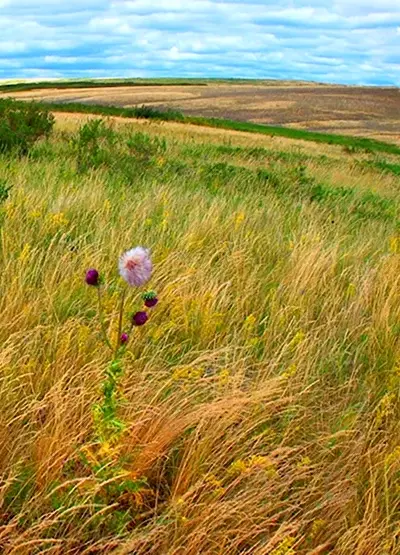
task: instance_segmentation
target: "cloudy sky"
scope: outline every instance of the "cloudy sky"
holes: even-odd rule
[[[304,79],[325,82],[400,85],[400,0],[125,0],[0,0],[0,79],[71,77],[224,77]]]

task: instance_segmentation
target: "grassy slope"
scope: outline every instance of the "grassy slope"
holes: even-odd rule
[[[169,121],[181,121],[189,124],[261,134],[342,146],[349,149],[394,154],[400,154],[400,146],[373,139],[315,132],[298,129],[266,125],[248,122],[243,122],[219,118],[209,118],[197,116],[186,116],[176,110],[162,111],[152,107],[140,106],[133,108],[126,108],[71,102],[58,103],[50,102],[43,102],[50,110],[62,112],[90,113],[105,116],[115,116],[127,118],[138,118],[155,119]],[[16,84],[0,86],[0,91],[7,92],[29,90],[33,88],[43,88],[42,84]],[[102,85],[89,81],[88,86],[117,86],[121,83],[109,83],[102,82]],[[60,88],[74,88],[76,82],[60,84]],[[149,82],[145,85],[159,85],[159,82]],[[190,85],[190,82],[183,82],[179,85]],[[173,85],[178,83],[174,81],[170,83],[162,83]],[[51,88],[51,83],[44,84]],[[6,87],[15,87],[10,89]]]
[[[228,145],[223,137],[182,139],[172,127],[136,123],[104,134],[96,151],[74,146],[71,129],[59,131],[51,140],[37,145],[28,159],[0,157],[0,178],[14,187],[2,208],[0,285],[2,358],[0,463],[2,476],[1,540],[4,553],[90,553],[132,553],[287,554],[299,553],[378,554],[399,552],[399,431],[400,201],[398,176],[378,168],[376,159],[344,154],[342,159],[286,147],[279,150],[231,139]],[[131,477],[146,477],[148,483],[133,495],[124,496],[107,486],[100,470],[93,476],[77,457],[78,446],[90,445],[92,430],[91,406],[99,399],[99,386],[110,355],[99,339],[95,292],[83,286],[84,269],[95,265],[106,278],[105,314],[110,333],[114,335],[118,294],[117,258],[120,252],[139,242],[152,248],[156,268],[151,286],[158,290],[161,302],[147,326],[134,334],[125,359],[124,397],[120,412],[130,431],[115,447],[103,446],[103,455],[112,469],[122,453]],[[130,308],[141,306],[134,290],[128,294]],[[100,456],[93,446],[87,457]],[[394,157],[379,163],[399,164]],[[133,134],[146,128],[148,136]]]
[[[54,111],[97,114],[103,116],[113,116],[129,118],[142,118],[170,121],[178,121],[196,125],[213,127],[217,128],[276,136],[342,146],[348,148],[395,154],[400,154],[400,146],[372,139],[313,132],[298,129],[270,126],[247,122],[242,122],[217,118],[209,118],[193,116],[185,116],[178,111],[173,110],[165,112],[145,106],[133,108],[121,108],[110,106],[91,105],[82,103],[46,103],[49,109]]]

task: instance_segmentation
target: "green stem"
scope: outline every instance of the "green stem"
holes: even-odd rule
[[[114,357],[116,357],[120,346],[120,342],[122,331],[123,317],[124,309],[126,294],[126,288],[124,288],[122,293],[121,296],[120,308],[119,312],[118,327],[118,331],[114,353]]]
[[[97,287],[98,298],[99,312],[99,316],[101,328],[102,333],[104,341],[111,351],[113,351],[113,348],[109,339],[105,325],[104,319],[103,308],[101,298],[101,294],[100,287]]]

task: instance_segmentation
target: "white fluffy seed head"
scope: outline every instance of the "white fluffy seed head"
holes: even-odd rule
[[[120,257],[119,264],[119,271],[121,276],[129,285],[138,287],[143,285],[148,282],[151,276],[153,268],[149,249],[145,248],[139,246],[129,250]]]

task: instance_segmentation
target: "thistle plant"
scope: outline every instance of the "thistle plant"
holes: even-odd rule
[[[98,311],[101,331],[103,341],[110,351],[110,361],[106,369],[104,379],[101,385],[101,400],[93,406],[93,414],[96,437],[96,442],[101,444],[103,452],[107,452],[107,449],[113,449],[126,429],[126,424],[118,417],[118,412],[122,399],[119,389],[120,382],[123,375],[123,356],[129,344],[130,338],[135,327],[140,327],[145,325],[149,318],[149,313],[158,303],[157,294],[153,291],[143,292],[142,299],[144,305],[142,309],[132,314],[130,318],[130,326],[128,330],[123,330],[126,300],[128,287],[140,288],[150,280],[153,270],[153,266],[149,250],[142,247],[136,247],[124,253],[119,260],[119,272],[121,277],[126,283],[121,293],[119,305],[117,333],[114,343],[109,334],[105,323],[102,297],[105,285],[103,278],[97,270],[93,268],[87,270],[85,280],[87,285],[96,288],[97,292]]]

